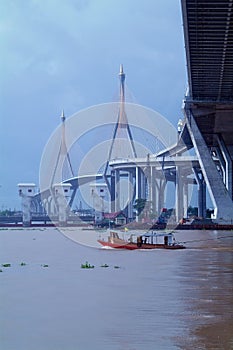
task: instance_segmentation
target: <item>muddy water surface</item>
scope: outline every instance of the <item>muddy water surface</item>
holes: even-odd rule
[[[0,230],[0,264],[11,263],[10,267],[1,266],[0,281],[0,321],[0,349],[7,350],[143,350],[202,349],[208,350],[233,349],[233,232],[201,231],[178,232],[174,235],[178,241],[186,242],[187,249],[174,251],[163,250],[145,251],[117,251],[92,248],[75,243],[54,229],[35,229],[11,230]],[[97,235],[93,232],[83,232],[74,229],[66,231],[69,236],[78,234],[85,239],[85,244],[89,240],[95,242]],[[95,266],[93,269],[81,269],[80,264],[87,262]],[[106,263],[109,267],[100,267]]]

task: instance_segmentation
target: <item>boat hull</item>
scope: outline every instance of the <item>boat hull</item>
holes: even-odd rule
[[[182,245],[178,244],[171,245],[159,244],[148,244],[150,243],[145,244],[137,245],[137,243],[127,242],[122,240],[122,242],[112,242],[100,240],[97,241],[103,246],[106,247],[110,247],[116,249],[136,250],[141,249],[169,249],[173,250],[178,249],[185,249],[186,247]]]

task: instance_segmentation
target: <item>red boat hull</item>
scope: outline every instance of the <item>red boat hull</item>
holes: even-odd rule
[[[178,244],[171,245],[159,244],[145,244],[137,245],[137,243],[127,242],[123,240],[122,241],[122,242],[113,243],[108,241],[98,240],[98,241],[102,246],[106,247],[110,247],[116,249],[136,250],[137,249],[173,249],[171,250],[178,249],[185,249],[185,246]]]

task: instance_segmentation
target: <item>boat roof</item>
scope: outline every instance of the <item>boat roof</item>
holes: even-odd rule
[[[151,237],[163,237],[173,235],[173,232],[160,233],[156,232],[147,232],[145,233],[137,233],[139,234],[135,233],[134,233],[130,235],[136,236]]]
[[[166,232],[158,232],[154,231],[152,232],[138,233],[124,232],[125,234],[129,234],[131,236],[135,236],[152,237],[161,237],[170,236],[172,235],[173,237],[173,233],[172,231]],[[111,230],[110,233],[115,233],[113,232],[118,233],[116,232]]]
[[[151,237],[155,236],[157,237],[164,236],[173,235],[173,234],[172,232],[160,233],[155,232],[151,233],[145,233],[140,235],[142,236]]]

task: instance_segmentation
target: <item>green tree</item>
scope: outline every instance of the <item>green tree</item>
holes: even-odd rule
[[[137,213],[137,215],[140,215],[143,210],[145,207],[147,200],[145,199],[139,198],[135,200],[134,209],[136,209]]]

